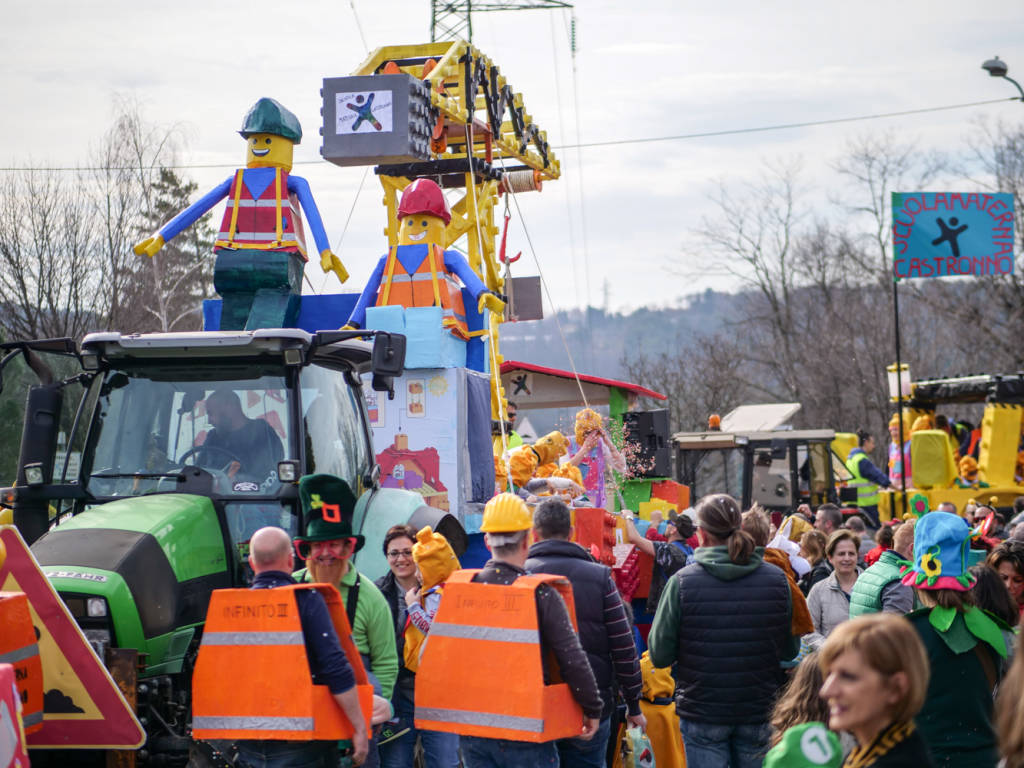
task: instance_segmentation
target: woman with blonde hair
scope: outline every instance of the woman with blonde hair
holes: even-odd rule
[[[783,735],[788,729],[801,724],[812,722],[828,722],[828,704],[818,695],[824,681],[818,659],[818,652],[812,652],[804,658],[796,668],[789,682],[781,693],[773,708],[770,721],[773,730],[772,747],[779,743]]]
[[[926,742],[918,731],[914,719],[924,703],[929,681],[929,667],[925,648],[911,624],[902,616],[881,613],[865,615],[842,623],[826,640],[819,653],[819,664],[825,681],[819,693],[828,705],[828,727],[834,731],[848,731],[856,738],[857,746],[844,761],[845,768],[880,768],[884,766],[925,768],[933,765]]]

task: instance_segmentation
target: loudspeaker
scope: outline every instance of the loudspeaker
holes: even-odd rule
[[[667,408],[650,411],[634,411],[623,413],[623,423],[626,443],[631,444],[627,458],[633,477],[670,477],[669,425],[669,416]]]

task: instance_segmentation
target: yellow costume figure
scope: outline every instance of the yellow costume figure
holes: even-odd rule
[[[641,658],[640,665],[643,682],[642,697],[640,701],[641,710],[647,720],[646,731],[655,755],[655,765],[659,768],[686,768],[685,752],[680,730],[679,719],[675,711],[674,690],[675,685],[669,668],[655,668],[650,659],[649,652],[645,651]]]
[[[510,453],[509,460],[512,482],[518,487],[525,485],[534,475],[540,465],[554,463],[568,451],[568,442],[564,435],[556,430],[546,435],[533,444],[521,446]]]
[[[416,619],[416,608],[426,612],[428,621],[431,621],[439,603],[443,584],[449,576],[461,567],[459,561],[445,536],[433,531],[429,525],[417,532],[417,540],[413,547],[413,558],[419,570],[421,580],[420,605],[410,609],[409,620],[405,628],[404,665],[413,672],[417,670],[422,646],[427,634],[423,630],[424,623]]]

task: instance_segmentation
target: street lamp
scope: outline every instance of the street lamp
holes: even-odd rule
[[[1014,84],[1020,93],[1020,100],[1024,102],[1024,90],[1019,83],[1007,75],[1008,67],[997,55],[994,58],[987,60],[982,64],[982,68],[988,72],[991,77],[1000,77]]]

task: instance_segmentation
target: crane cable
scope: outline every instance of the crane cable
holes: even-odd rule
[[[519,219],[524,231],[544,292],[553,311],[553,316],[575,380],[578,387],[585,407],[590,408],[589,403],[585,394],[579,374],[556,310],[548,285],[541,268],[540,263],[519,204],[516,193],[508,192],[508,196],[512,198]],[[498,157],[499,161],[504,173],[504,157]]]
[[[505,428],[507,412],[505,406],[505,400],[501,395],[501,379],[497,356],[497,343],[496,328],[499,323],[493,322],[490,310],[486,310],[487,332],[494,395],[498,405],[498,419],[501,442],[501,459],[505,468],[507,483],[511,489],[511,471],[508,444],[508,435]],[[477,238],[477,246],[483,260],[483,243],[479,217],[479,209],[475,186],[475,170],[473,166],[473,138],[472,113],[470,113],[465,129],[467,143],[466,154],[469,167],[469,184],[467,192],[471,195],[474,224]]]

